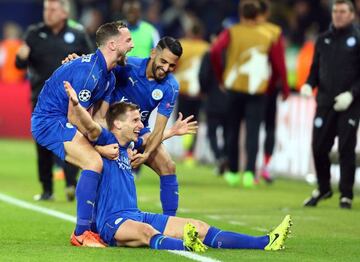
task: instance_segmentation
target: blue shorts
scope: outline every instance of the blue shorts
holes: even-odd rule
[[[51,151],[61,159],[65,161],[65,155],[64,142],[71,141],[74,137],[77,130],[74,126],[67,122],[67,118],[61,117],[48,117],[36,115],[32,115],[31,122],[31,130],[33,137],[37,143]]]
[[[116,246],[116,241],[114,237],[118,229],[125,221],[130,220],[136,221],[148,224],[154,228],[161,233],[163,233],[165,229],[169,216],[167,215],[159,214],[144,212],[123,212],[116,214],[112,215],[109,219],[107,219],[105,224],[100,231],[100,235],[102,239],[106,243],[111,246]]]

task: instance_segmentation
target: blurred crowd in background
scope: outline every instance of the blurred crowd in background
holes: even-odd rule
[[[183,0],[142,0],[141,18],[155,26],[161,36],[167,35],[179,38],[183,37],[188,29],[195,23],[201,23],[202,37],[209,42],[212,35],[216,34],[226,27],[238,21],[238,0],[199,0],[195,1]],[[319,33],[327,29],[331,19],[331,0],[276,0],[271,2],[271,21],[281,26],[286,40],[286,55],[290,87],[295,88],[300,86],[304,77],[297,69],[297,61],[299,52],[311,52],[311,43]],[[0,4],[0,21],[1,29],[0,38],[1,42],[0,65],[0,81],[11,82],[24,78],[24,72],[4,74],[4,67],[7,71],[16,70],[12,66],[16,48],[19,46],[24,31],[28,25],[42,21],[42,14],[43,2],[39,0],[3,0]],[[90,37],[94,40],[95,33],[99,25],[106,22],[125,18],[123,7],[124,0],[72,0],[71,18],[83,25]],[[357,13],[360,13],[360,0],[356,0]]]
[[[285,38],[287,75],[290,88],[297,91],[305,81],[310,66],[314,48],[314,42],[319,33],[328,29],[331,19],[331,8],[332,0],[276,0],[271,2],[270,21],[280,26]],[[160,37],[166,35],[181,38],[197,24],[199,32],[198,37],[210,42],[212,37],[239,20],[238,13],[239,0],[199,0],[195,1],[185,0],[140,0],[141,4],[139,16],[141,20],[147,21],[157,29]],[[24,33],[29,25],[43,21],[43,0],[1,0],[0,7],[0,83],[16,83],[24,80],[26,75],[24,70],[20,70],[15,67],[15,54],[21,44]],[[130,19],[125,15],[124,0],[71,0],[70,18],[83,26],[95,45],[95,34],[97,29],[102,23],[122,19]],[[360,0],[354,0],[357,14],[360,14]]]

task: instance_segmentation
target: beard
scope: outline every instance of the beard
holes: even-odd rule
[[[119,57],[117,61],[117,65],[121,66],[125,66],[126,64],[126,60],[127,60],[126,56],[126,52],[120,52],[118,53],[118,57]]]
[[[152,65],[152,71],[154,78],[156,81],[160,81],[164,79],[165,78],[167,74],[164,71],[164,76],[161,77],[157,75],[157,72],[159,68],[160,70],[161,66],[158,66],[155,62],[155,60]]]

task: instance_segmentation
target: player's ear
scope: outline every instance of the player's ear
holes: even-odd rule
[[[115,51],[116,49],[116,45],[114,40],[109,40],[111,41],[108,41],[107,45],[108,47],[111,51]]]
[[[155,57],[157,53],[157,49],[156,48],[152,48],[150,55],[150,56],[151,59],[155,59]]]
[[[121,130],[122,124],[121,126],[121,121],[119,120],[114,120],[114,127],[119,130]]]

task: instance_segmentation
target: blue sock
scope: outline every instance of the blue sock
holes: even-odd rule
[[[97,194],[97,190],[99,182],[101,176],[96,172],[89,170],[83,170],[82,172],[76,188],[77,208],[77,222],[75,230],[75,235],[80,235],[85,231],[91,229],[91,224],[93,221],[95,202]]]
[[[183,241],[179,239],[168,237],[161,234],[155,234],[150,240],[150,247],[151,249],[166,250],[186,250],[185,246],[183,245]]]
[[[214,227],[210,227],[207,233],[203,242],[206,245],[214,248],[235,249],[264,249],[269,242],[269,236],[264,236],[256,237],[237,233],[233,232],[222,231]]]
[[[160,198],[162,205],[163,213],[164,215],[175,216],[178,206],[179,199],[178,186],[177,177],[174,173],[174,175],[170,175],[160,176]]]

